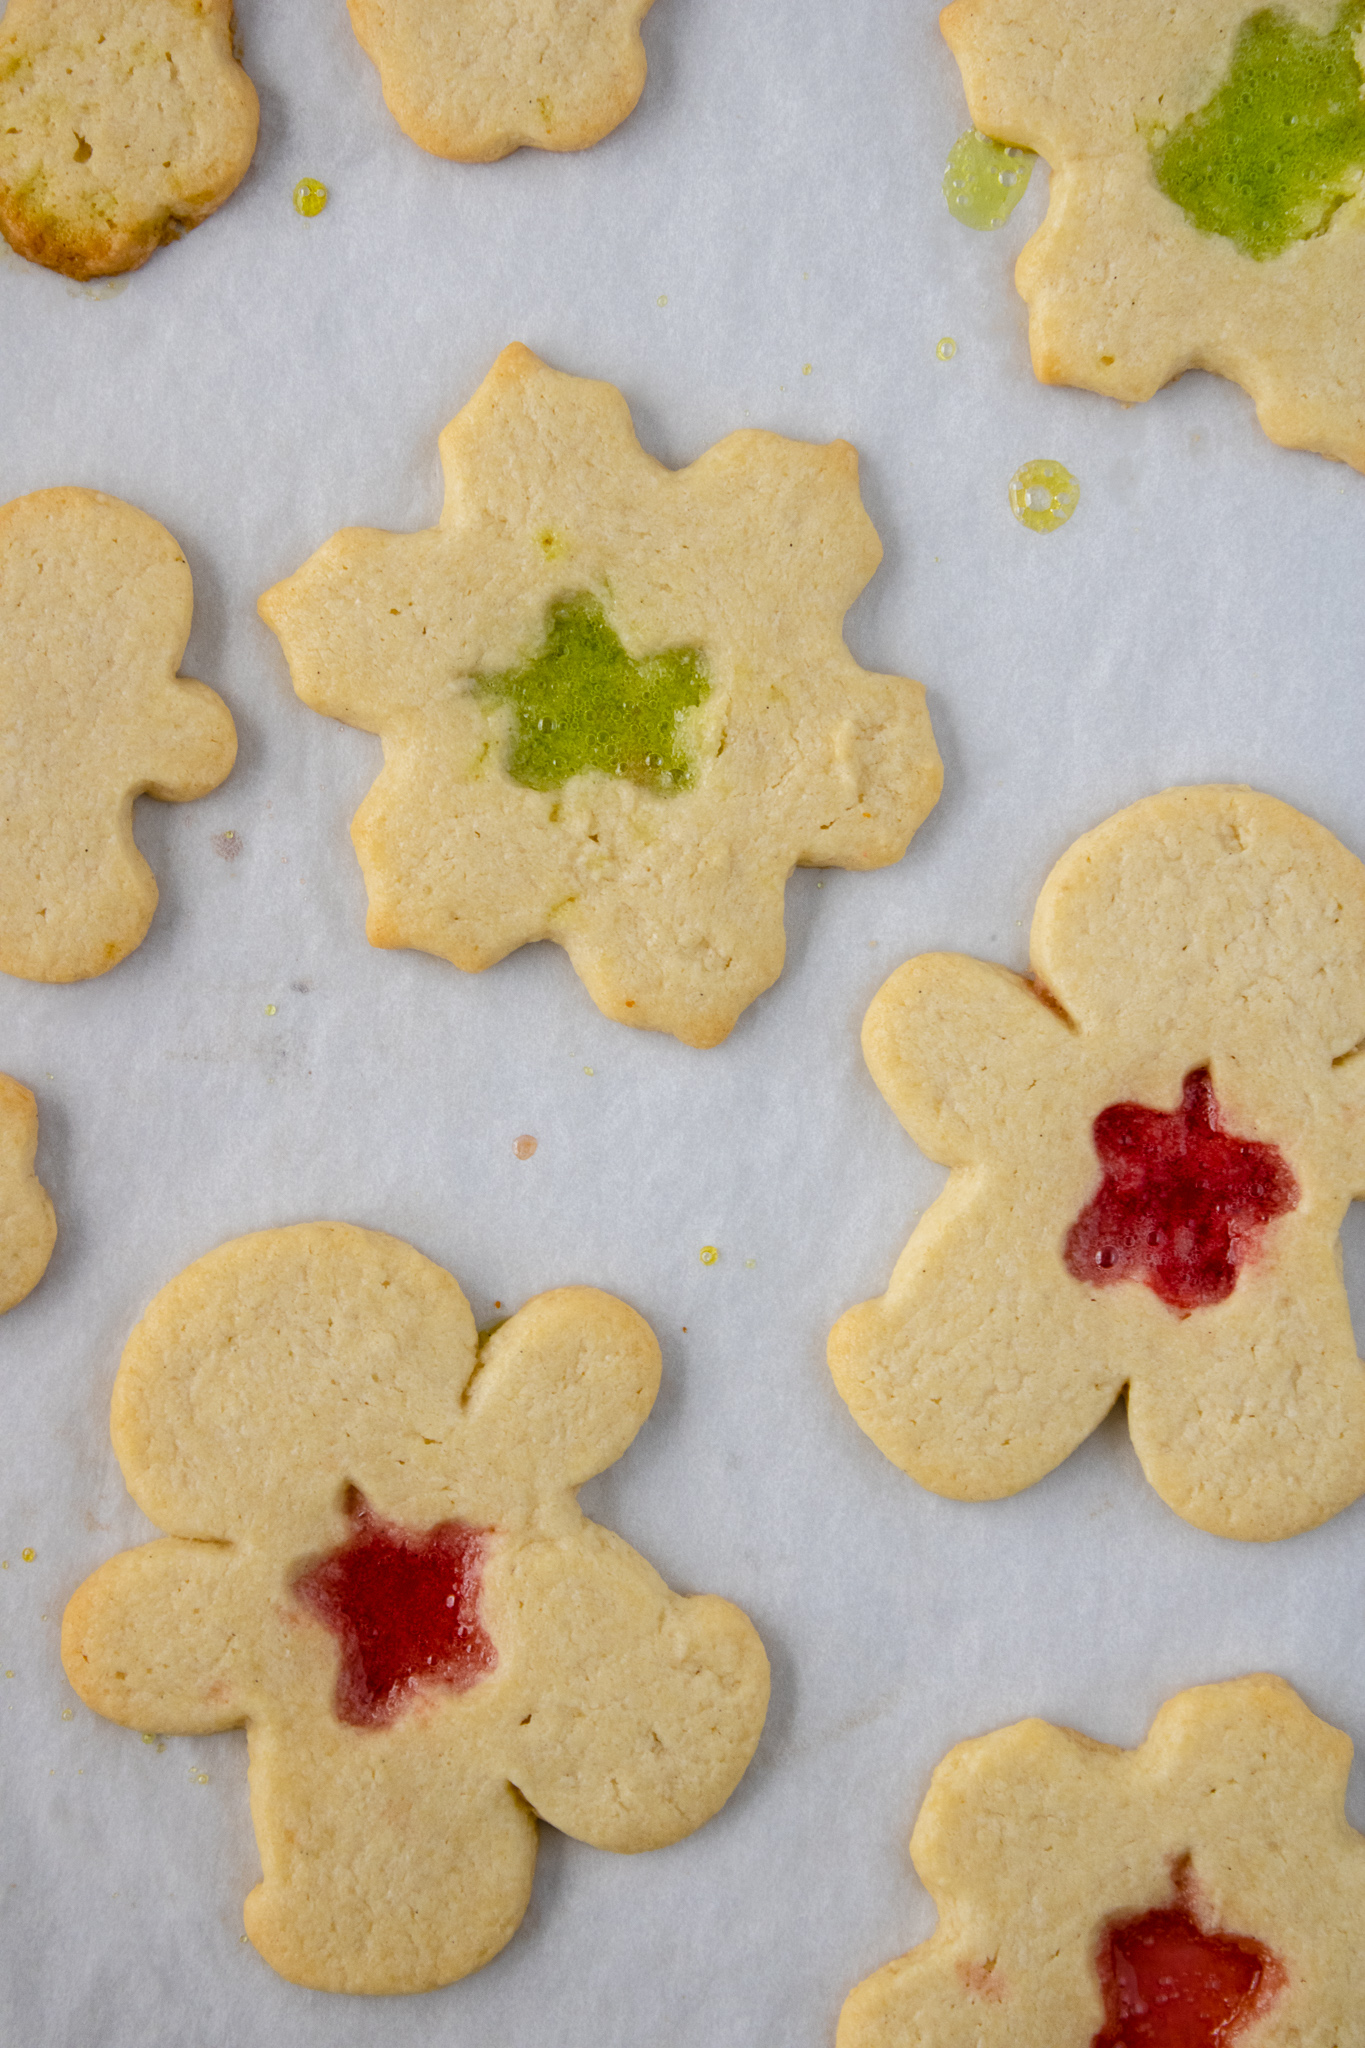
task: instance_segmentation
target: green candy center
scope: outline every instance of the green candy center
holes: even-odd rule
[[[697,648],[673,648],[637,661],[627,654],[595,597],[582,593],[555,601],[549,608],[542,650],[520,667],[474,679],[475,694],[510,705],[515,716],[506,768],[516,782],[539,791],[559,790],[573,775],[596,771],[669,795],[692,787],[696,766],[687,746],[689,713],[710,694],[705,665]]]
[[[1240,27],[1227,79],[1209,101],[1151,147],[1158,184],[1200,230],[1229,238],[1246,255],[1262,261],[1279,254],[1291,243],[1325,232],[1336,209],[1358,189],[1365,164],[1365,107],[1362,73],[1352,44],[1365,18],[1365,0],[1346,0],[1331,31],[1321,36],[1269,8],[1254,14]]]

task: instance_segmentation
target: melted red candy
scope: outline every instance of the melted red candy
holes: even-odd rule
[[[1180,1109],[1167,1113],[1130,1101],[1109,1106],[1094,1120],[1094,1143],[1104,1172],[1101,1187],[1069,1231],[1064,1256],[1071,1275],[1087,1284],[1104,1286],[1128,1279],[1141,1280],[1172,1308],[1184,1313],[1225,1300],[1235,1288],[1239,1267],[1255,1252],[1258,1230],[1297,1205],[1300,1189],[1286,1162],[1276,1147],[1225,1133],[1207,1068],[1186,1075]]]
[[[1247,2023],[1266,2009],[1283,1983],[1283,1971],[1268,1951],[1253,1939],[1205,1932],[1183,1904],[1151,1911],[1108,1929],[1096,1958],[1106,2009],[1106,2026],[1094,2037],[1090,2048],[1228,2048]]]
[[[497,1665],[496,1648],[479,1621],[478,1610],[487,1533],[452,1520],[418,1533],[381,1518],[353,1486],[345,1501],[353,1531],[340,1548],[296,1578],[293,1589],[301,1603],[336,1635],[342,1650],[334,1706],[338,1720],[355,1726],[378,1727],[391,1723],[410,1704],[417,1686],[435,1684],[461,1692]]]

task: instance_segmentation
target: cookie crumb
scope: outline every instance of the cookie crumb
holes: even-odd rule
[[[234,829],[229,829],[211,837],[211,843],[218,856],[227,861],[235,859],[243,849],[244,843]]]
[[[516,1139],[513,1148],[517,1160],[526,1160],[532,1157],[538,1149],[538,1141],[533,1135],[525,1134]]]
[[[320,214],[328,204],[329,195],[328,188],[320,181],[311,177],[304,177],[298,181],[293,191],[292,199],[295,210],[302,217],[313,218]]]

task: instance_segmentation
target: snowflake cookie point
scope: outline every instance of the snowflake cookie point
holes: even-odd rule
[[[143,794],[177,803],[201,797],[224,781],[236,757],[236,729],[216,692],[175,672],[189,635],[193,589],[185,558],[171,535],[150,516],[103,493],[60,487],[14,500],[0,508],[0,719],[16,738],[0,774],[0,970],[35,981],[68,982],[106,973],[142,941],[157,904],[157,882],[133,840],[133,798]]]
[[[922,1150],[952,1170],[946,1190],[916,1227],[885,1296],[849,1311],[830,1334],[829,1366],[853,1416],[889,1458],[933,1490],[963,1499],[999,1499],[1045,1476],[1091,1432],[1126,1385],[1130,1433],[1146,1475],[1169,1505],[1200,1528],[1248,1540],[1273,1540],[1325,1521],[1365,1490],[1365,1386],[1334,1246],[1340,1219],[1365,1174],[1365,868],[1321,826],[1271,797],[1212,785],[1149,797],[1086,835],[1062,857],[1041,892],[1031,940],[1035,981],[960,956],[926,955],[899,968],[872,1003],[863,1030],[865,1057],[883,1095]]]
[[[1365,1845],[1343,1819],[1350,1741],[1311,1714],[1285,1681],[1264,1675],[1195,1688],[1165,1703],[1140,1747],[1126,1752],[1036,1721],[962,1743],[939,1764],[914,1830],[911,1855],[940,1912],[939,1928],[928,1941],[857,1986],[843,2008],[838,2048],[909,2048],[910,2043],[983,2041],[1018,2048],[1226,2048],[1260,2038],[1257,2022],[1271,2013],[1286,2039],[1348,2039],[1361,1997],[1357,1931],[1365,1899]]]
[[[52,1204],[34,1171],[38,1133],[38,1113],[32,1092],[7,1076],[0,1073],[0,1315],[14,1307],[31,1293],[48,1266],[56,1236],[56,1222]]]
[[[191,9],[177,0],[123,0],[118,7],[11,0],[0,24],[0,231],[19,255],[81,281],[138,268],[161,246],[201,223],[229,198],[245,174],[255,149],[259,112],[256,90],[232,51],[232,0],[207,0]]]
[[[338,1223],[263,1232],[218,1248],[164,1288],[130,1338],[115,1386],[112,1433],[131,1491],[167,1535],[108,1561],[74,1595],[63,1622],[62,1657],[73,1686],[97,1712],[142,1731],[206,1734],[246,1724],[263,1879],[245,1902],[247,1934],[280,1974],[314,1988],[378,1994],[429,1989],[476,1970],[514,1934],[530,1894],[538,1817],[595,1846],[631,1852],[679,1840],[718,1810],[749,1763],[767,1708],[768,1664],[752,1624],[722,1598],[674,1596],[639,1554],[578,1510],[575,1489],[623,1452],[648,1414],[659,1385],[659,1347],[646,1323],[623,1303],[589,1288],[560,1289],[528,1303],[479,1345],[471,1311],[453,1278],[402,1241]]]
[[[1359,0],[1314,9],[1310,20],[1227,0],[1175,17],[1152,0],[1131,9],[1078,10],[1073,0],[1041,0],[1025,19],[994,0],[955,0],[940,20],[960,67],[973,119],[986,134],[1039,151],[1053,167],[1049,214],[1018,260],[1017,283],[1030,308],[1030,344],[1039,380],[1079,385],[1129,402],[1144,400],[1189,367],[1213,370],[1245,388],[1270,439],[1365,467],[1365,365],[1351,311],[1365,298],[1365,251],[1359,231],[1365,158]]]
[[[858,494],[856,451],[840,441],[819,448],[744,429],[672,472],[640,448],[624,398],[613,386],[552,370],[519,343],[507,349],[440,440],[447,495],[439,526],[414,535],[343,531],[259,602],[287,657],[297,692],[311,707],[384,736],[386,763],[351,828],[369,892],[367,933],[376,946],[423,948],[473,972],[538,938],[562,945],[598,1007],[617,1021],[713,1046],[782,969],[784,884],[796,864],[873,867],[897,860],[937,797],[942,773],[919,684],[861,670],[843,644],[842,618],[880,560],[880,544]]]
[[[639,27],[654,0],[603,0],[590,11],[563,7],[558,0],[453,0],[348,0],[353,32],[379,72],[385,101],[402,130],[423,148],[438,156],[469,163],[499,160],[520,147],[572,152],[594,145],[625,120],[637,104],[646,79],[646,57]]]

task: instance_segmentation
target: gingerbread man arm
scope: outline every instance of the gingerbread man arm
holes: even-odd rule
[[[613,1534],[587,1522],[573,1539],[530,1544],[516,1557],[503,1598],[534,1621],[536,1636],[525,1644],[528,1713],[514,1732],[508,1775],[541,1817],[578,1839],[602,1848],[632,1852],[673,1843],[708,1820],[730,1796],[756,1748],[769,1700],[769,1664],[755,1629],[738,1609],[717,1596],[676,1597],[647,1563]]]
[[[39,1122],[32,1092],[7,1076],[0,1074],[0,1314],[13,1307],[31,1292],[47,1267],[57,1233],[53,1206],[34,1171]]]
[[[62,1659],[69,1681],[88,1706],[111,1720],[142,1731],[184,1734],[217,1732],[241,1725],[248,1702],[238,1665],[229,1584],[233,1563],[232,1546],[166,1537],[111,1559],[81,1585],[67,1606],[62,1627]]]
[[[1063,1017],[1025,979],[997,966],[958,955],[930,954],[909,961],[887,980],[869,1008],[862,1032],[863,1052],[875,1082],[907,1131],[928,1156],[951,1167],[973,1164],[1037,1142],[1040,1111],[1065,1067],[1075,1059],[1075,1038]]]

